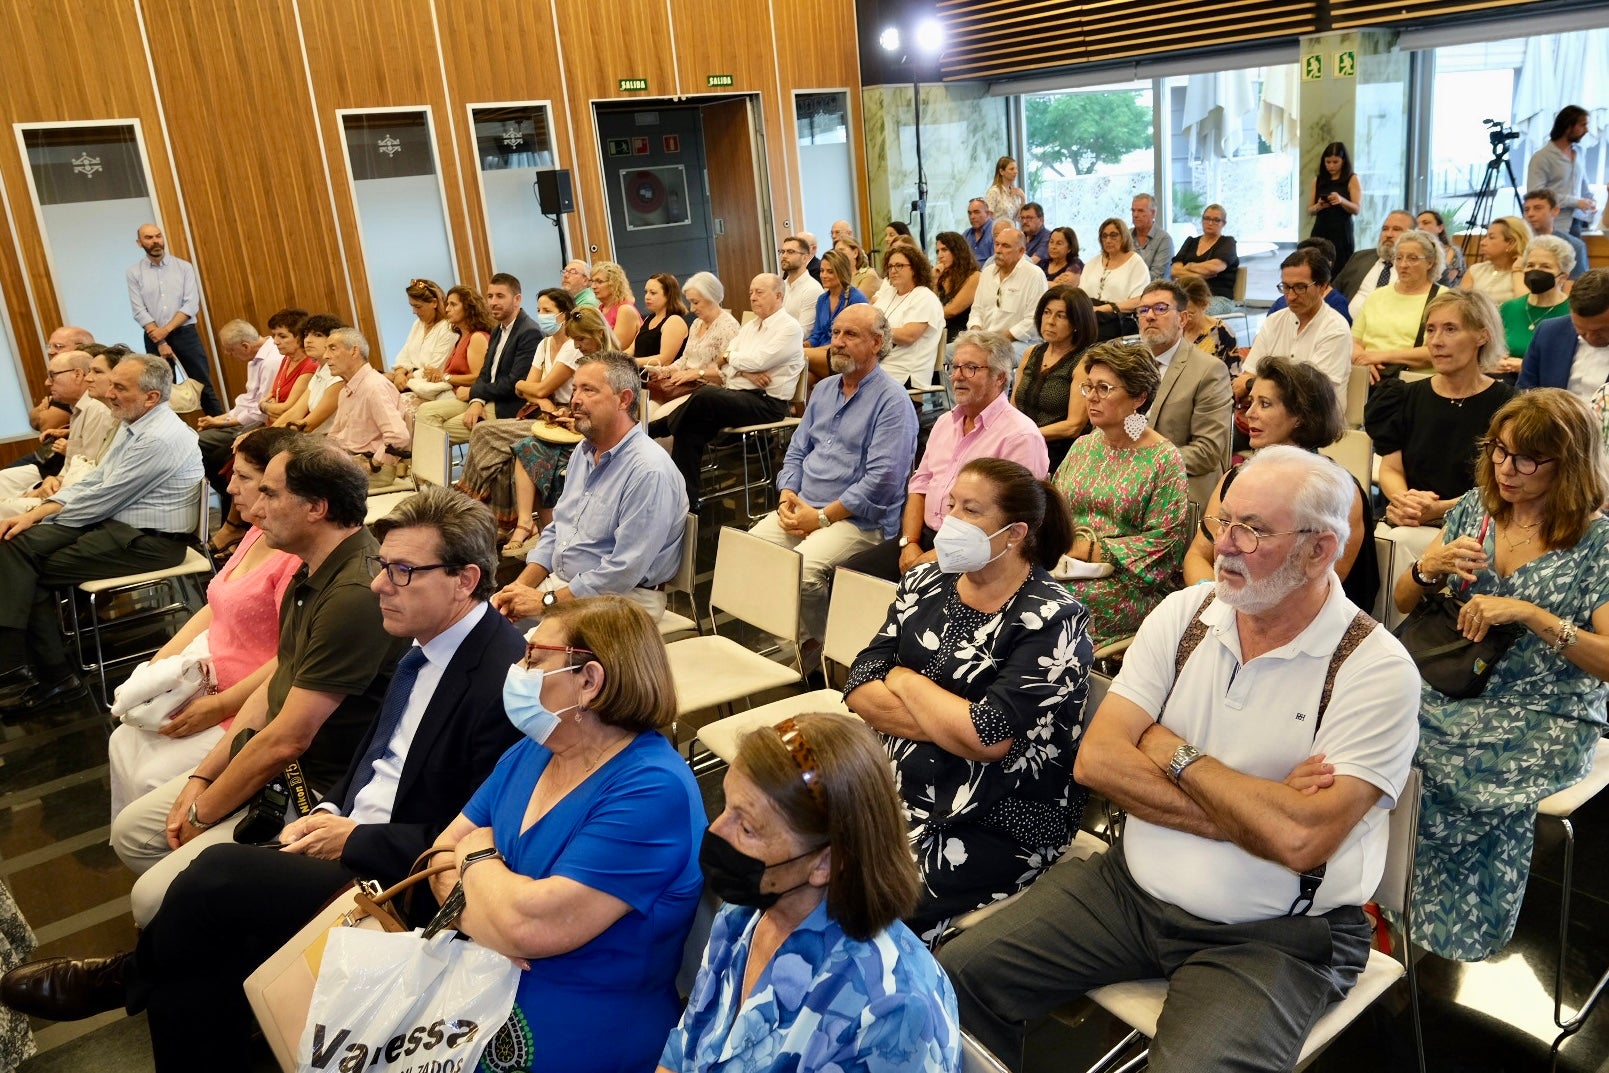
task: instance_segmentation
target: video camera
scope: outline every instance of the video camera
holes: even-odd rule
[[[1494,154],[1500,155],[1507,152],[1507,143],[1519,138],[1522,133],[1499,120],[1490,118],[1482,121],[1485,126],[1489,128],[1488,135]]]

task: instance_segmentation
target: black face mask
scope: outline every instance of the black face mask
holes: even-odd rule
[[[805,885],[801,883],[782,891],[764,892],[760,889],[765,871],[819,852],[823,847],[818,847],[782,861],[770,864],[744,853],[711,829],[706,829],[702,842],[699,857],[700,866],[710,890],[727,903],[765,910],[771,908],[784,895]]]
[[[1524,282],[1528,290],[1533,294],[1542,295],[1556,286],[1556,276],[1544,270],[1532,269],[1524,273]]]

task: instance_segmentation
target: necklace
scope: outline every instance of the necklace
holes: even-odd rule
[[[1534,332],[1541,319],[1546,319],[1553,309],[1557,308],[1557,304],[1550,306],[1531,306],[1528,302],[1525,308],[1529,328]],[[1533,308],[1540,311],[1538,315],[1532,315]]]
[[[1503,539],[1511,552],[1532,542],[1535,535],[1534,531],[1538,526],[1540,522],[1533,522],[1528,524],[1511,521],[1507,525],[1510,530],[1517,528],[1523,530],[1532,530],[1522,541],[1511,541],[1506,534]]]

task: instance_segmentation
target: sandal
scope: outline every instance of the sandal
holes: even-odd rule
[[[521,522],[512,531],[509,539],[502,549],[504,557],[517,557],[524,554],[533,540],[537,537],[538,533],[535,527],[527,522]]]
[[[233,553],[244,538],[245,532],[226,523],[213,537],[208,543],[208,551],[215,560],[225,560]],[[221,536],[226,537],[222,543],[217,540]]]

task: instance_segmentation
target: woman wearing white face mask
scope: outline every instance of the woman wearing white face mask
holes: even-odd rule
[[[1051,865],[1077,829],[1086,793],[1071,778],[1083,712],[1091,650],[1087,611],[1048,571],[1074,539],[1067,507],[1056,491],[1015,462],[985,457],[966,464],[952,487],[950,511],[935,541],[938,563],[921,564],[905,574],[885,625],[852,666],[845,692],[849,706],[879,732],[898,773],[924,885],[916,911],[906,922],[929,944],[941,936],[950,918],[1017,891]]]
[[[525,963],[513,1015],[487,1050],[514,1068],[557,1068],[601,1071],[652,1068],[682,1008],[674,982],[703,883],[697,857],[705,826],[705,811],[689,768],[662,732],[676,711],[675,690],[658,630],[641,609],[621,596],[603,596],[556,605],[532,633],[526,659],[508,671],[503,707],[525,738],[511,748],[436,844],[458,866],[431,881],[440,900],[461,880],[466,904],[458,928],[481,944]]]

